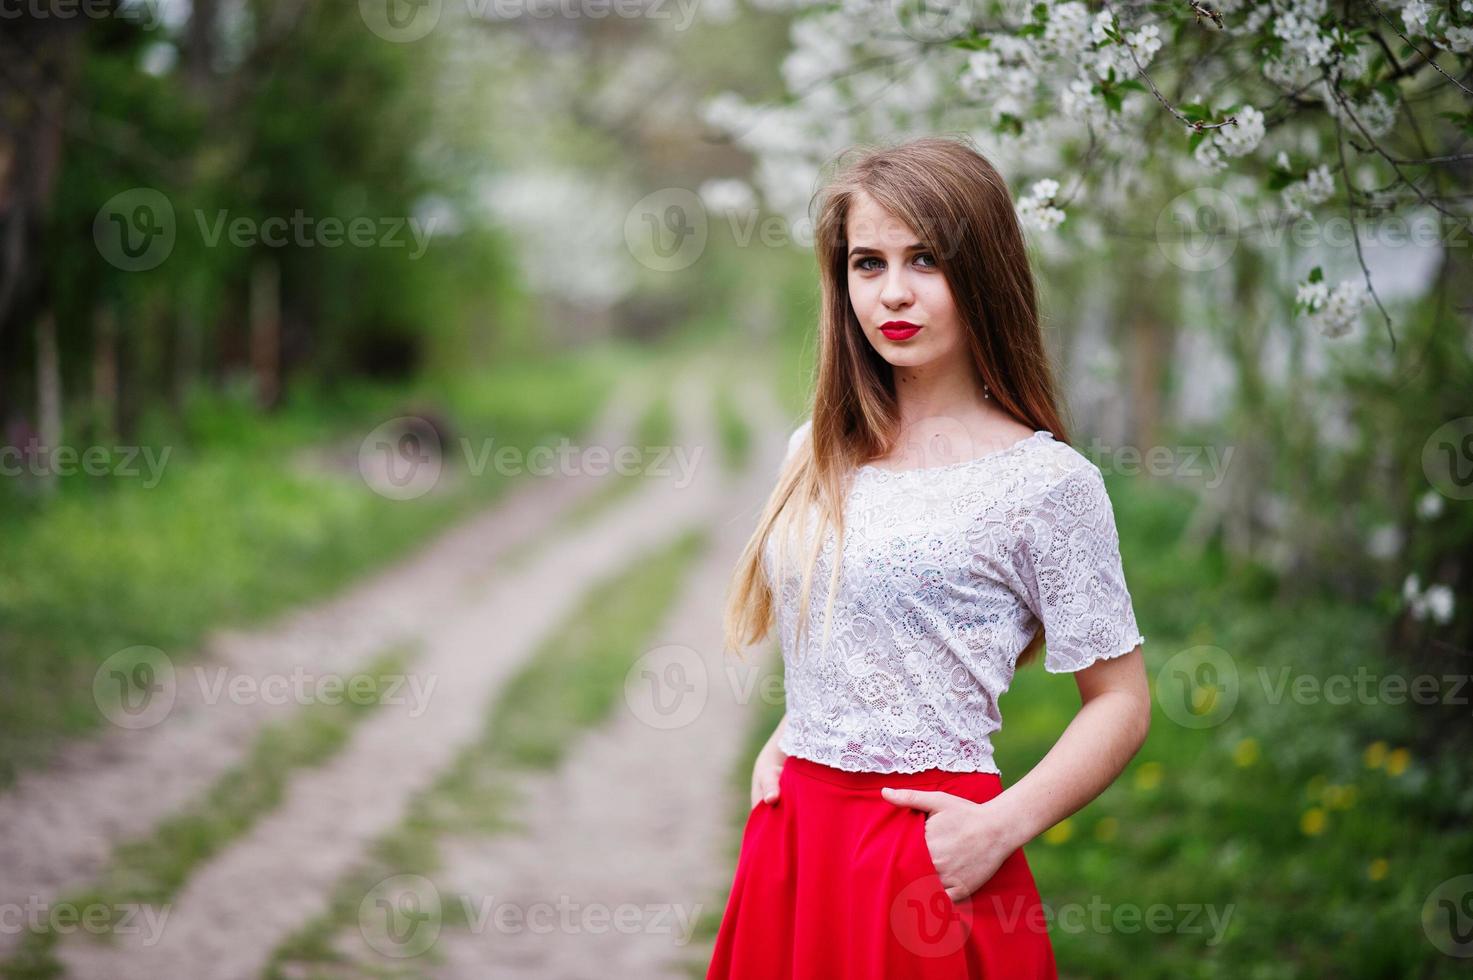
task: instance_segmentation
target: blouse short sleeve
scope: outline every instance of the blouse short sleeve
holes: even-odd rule
[[[1023,600],[1044,626],[1046,651],[1043,665],[1049,673],[1078,672],[1099,660],[1126,654],[1145,641],[1139,630],[1124,573],[1115,518],[1100,469],[1086,460],[1052,485],[1026,515],[1014,560]]]

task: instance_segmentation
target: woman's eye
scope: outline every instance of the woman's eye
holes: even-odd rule
[[[928,267],[935,267],[935,258],[928,252],[919,253],[916,257],[917,261],[923,259],[927,260]]]
[[[881,260],[873,256],[867,256],[859,259],[856,263],[855,268],[861,271],[871,271],[872,267],[865,264],[871,262],[879,262]]]

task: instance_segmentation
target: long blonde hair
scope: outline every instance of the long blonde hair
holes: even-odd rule
[[[866,339],[848,298],[846,217],[861,190],[914,231],[929,248],[946,280],[965,331],[971,360],[997,406],[1034,430],[1048,429],[1060,443],[1069,441],[1055,404],[1051,371],[1039,324],[1036,289],[1015,207],[1006,183],[993,165],[964,138],[926,137],[886,147],[857,147],[863,154],[843,168],[820,190],[814,232],[821,287],[818,354],[809,433],[788,460],[736,567],[723,620],[727,652],[764,640],[774,623],[774,589],[763,568],[762,557],[768,536],[776,533],[777,594],[786,574],[785,546],[796,526],[802,542],[810,511],[816,507],[819,521],[805,560],[797,642],[801,650],[808,620],[813,574],[828,526],[834,527],[835,540],[822,643],[827,643],[842,556],[844,480],[854,467],[887,454],[897,439],[900,421],[891,368]],[[1041,626],[1017,659],[1019,666],[1036,657],[1044,640]]]

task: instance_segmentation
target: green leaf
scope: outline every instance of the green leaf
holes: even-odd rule
[[[1312,283],[1319,282],[1324,279],[1323,271],[1321,267],[1317,265],[1309,272],[1308,281]]]
[[[969,35],[953,39],[948,43],[963,50],[985,50],[990,49],[992,42],[992,36],[981,34],[974,27]]]

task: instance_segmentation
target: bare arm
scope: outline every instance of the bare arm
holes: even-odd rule
[[[993,807],[1005,811],[1015,831],[1012,846],[1021,846],[1084,806],[1105,790],[1136,754],[1149,732],[1151,708],[1150,693],[1140,647],[1126,654],[1097,662],[1075,673],[1082,705],[1056,743],[1034,768],[990,802]]]

